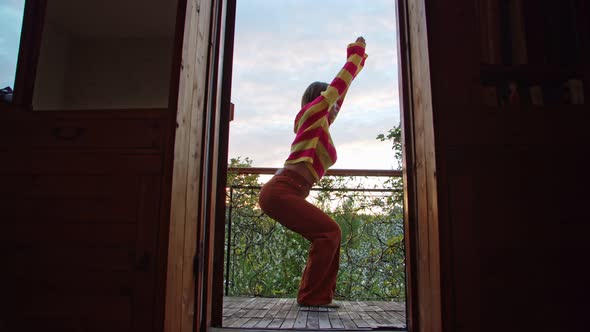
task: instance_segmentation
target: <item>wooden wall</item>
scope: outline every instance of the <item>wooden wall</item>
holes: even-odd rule
[[[424,0],[430,66],[439,224],[443,321],[444,331],[586,331],[587,323],[583,317],[588,308],[587,274],[581,272],[590,246],[584,238],[588,230],[589,213],[586,204],[588,179],[587,162],[589,132],[586,128],[590,115],[587,104],[578,107],[558,106],[534,108],[490,109],[482,106],[480,98],[480,49],[476,1],[462,0],[451,2],[440,0]],[[582,56],[585,60],[581,72],[588,92],[589,77],[587,37]],[[584,7],[581,34],[588,37],[588,7]],[[558,2],[544,1],[548,5],[559,6]]]
[[[0,127],[0,177],[2,184],[0,188],[0,254],[2,265],[0,276],[0,331],[30,331],[38,329],[49,331],[151,331],[162,306],[156,304],[158,272],[164,262],[158,259],[158,245],[160,240],[160,206],[163,182],[163,159],[167,142],[166,109],[84,112],[48,112],[37,113],[17,109],[3,112]]]

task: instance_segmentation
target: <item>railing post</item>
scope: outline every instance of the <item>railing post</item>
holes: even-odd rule
[[[229,290],[230,268],[230,257],[231,243],[232,217],[233,195],[233,186],[230,186],[230,192],[229,205],[227,222],[228,224],[227,236],[226,259],[226,267],[225,290],[225,296],[229,296]]]

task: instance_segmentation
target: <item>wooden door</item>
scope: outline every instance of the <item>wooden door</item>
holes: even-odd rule
[[[211,224],[209,221],[211,200],[212,144],[215,133],[214,123],[218,54],[217,42],[220,1],[212,0],[186,0],[182,6],[178,21],[181,25],[182,39],[178,41],[181,45],[178,67],[179,72],[177,86],[177,110],[175,120],[172,124],[174,132],[174,151],[171,164],[170,210],[167,254],[168,258],[166,275],[165,296],[164,331],[175,332],[187,332],[200,331],[206,324],[207,295],[207,285],[210,281],[210,269],[206,268],[209,257],[206,243]]]
[[[206,170],[202,181],[206,183],[205,192],[209,194],[204,197],[203,203],[204,219],[206,223],[200,240],[207,244],[204,253],[206,257],[205,261],[207,274],[207,282],[203,285],[205,306],[203,327],[221,327],[222,321],[223,289],[223,273],[225,226],[226,192],[229,134],[229,126],[231,115],[231,81],[233,58],[233,49],[235,22],[236,0],[222,0],[217,3],[216,20],[216,40],[217,52],[214,79],[211,84],[212,97],[215,101],[207,119],[208,134],[205,138],[208,149],[203,159]]]
[[[233,24],[235,12],[235,0],[214,0],[206,1],[188,0],[186,8],[178,98],[173,166],[172,191],[166,293],[165,331],[205,331],[212,326],[221,326],[222,287],[215,286],[223,282],[223,259],[225,192],[230,105],[231,67],[231,58],[224,55],[233,53]]]

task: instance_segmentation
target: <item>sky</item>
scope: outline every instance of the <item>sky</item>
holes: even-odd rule
[[[346,59],[346,46],[360,35],[366,39],[368,58],[363,70],[352,83],[341,111],[330,129],[338,154],[338,159],[332,169],[394,169],[396,164],[390,142],[382,142],[376,139],[378,135],[399,124],[399,110],[396,35],[396,22],[394,0],[237,0],[232,83],[232,101],[235,105],[234,119],[230,125],[229,158],[249,157],[257,167],[281,167],[289,152],[290,144],[294,138],[293,127],[294,118],[300,108],[301,94],[312,81],[330,82],[342,67]]]
[[[330,82],[346,61],[346,46],[360,35],[366,39],[369,57],[363,70],[351,85],[344,104],[330,131],[338,153],[338,160],[332,168],[375,169],[393,169],[396,165],[390,143],[376,140],[378,134],[384,134],[399,123],[399,110],[396,37],[396,20],[393,0],[237,0],[237,6],[232,85],[232,101],[235,105],[235,117],[230,126],[229,158],[248,157],[253,161],[253,166],[266,167],[281,167],[289,152],[290,144],[294,137],[293,120],[300,108],[301,94],[312,81]],[[24,0],[0,0],[0,88],[13,85],[24,4]]]
[[[13,87],[16,68],[16,61],[18,53],[24,6],[25,0],[1,0],[0,3],[0,89],[8,86]]]

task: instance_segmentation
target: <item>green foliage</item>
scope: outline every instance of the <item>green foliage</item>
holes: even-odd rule
[[[310,200],[327,213],[341,226],[342,234],[340,265],[336,293],[337,299],[358,300],[405,300],[405,253],[403,223],[402,178],[329,177],[322,178],[312,193]],[[225,276],[229,296],[295,297],[306,261],[309,244],[303,237],[285,228],[262,213],[257,203],[261,182],[258,175],[229,173],[227,187],[226,264],[230,264]],[[390,130],[387,135],[380,135],[376,138],[383,141],[391,140],[396,157],[401,161],[401,131],[398,127]],[[230,167],[250,167],[252,163],[250,159],[235,158],[230,161]]]
[[[315,202],[331,215],[341,227],[342,233],[341,259],[336,294],[337,298],[358,300],[379,299],[387,300],[396,299],[403,299],[405,295],[405,276],[403,228],[403,213],[401,201],[395,202],[396,190],[391,186],[392,182],[387,178],[383,179],[373,186],[378,187],[380,191],[366,191],[361,180],[352,177],[332,177],[323,179],[318,185],[321,191]]]
[[[302,270],[306,260],[309,243],[299,235],[286,229],[262,213],[257,202],[261,184],[258,175],[239,175],[235,173],[228,173],[228,189],[226,235],[226,259],[229,252],[229,273],[226,270],[225,281],[229,283],[229,295],[243,295],[273,297],[292,297],[297,291]],[[238,158],[230,160],[230,167],[251,167],[251,160]],[[231,230],[229,227],[231,221]]]
[[[380,134],[375,138],[381,141],[390,141],[392,145],[392,149],[398,164],[396,169],[402,169],[402,141],[401,137],[402,133],[401,125],[399,125],[389,130],[387,134]],[[394,196],[394,201],[389,201],[388,204],[394,204],[394,202],[403,202],[403,185],[402,178],[390,178],[387,184],[396,189],[397,195]]]
[[[392,141],[392,148],[394,151],[396,159],[398,163],[398,169],[401,169],[402,157],[402,145],[401,136],[402,132],[401,129],[401,125],[397,125],[399,126],[393,128],[389,130],[387,134],[380,134],[375,138],[381,141]]]

